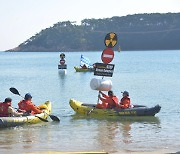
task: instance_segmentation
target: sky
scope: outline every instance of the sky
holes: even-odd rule
[[[171,12],[173,13],[180,12],[180,0],[0,0],[0,51],[11,49],[17,47],[21,43],[28,39],[32,36],[39,32],[43,29],[47,28],[58,22],[70,20],[71,21],[76,21],[79,23],[86,18],[93,18],[97,19],[100,18],[104,18],[116,16],[125,16],[129,14],[148,13],[166,13]]]

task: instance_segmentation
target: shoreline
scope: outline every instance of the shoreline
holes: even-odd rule
[[[179,154],[180,152],[180,151],[176,151],[172,150],[163,149],[161,150],[146,152],[139,152],[135,151],[137,152],[127,151],[112,152],[98,151],[86,151],[88,152],[82,151],[76,151],[78,152],[70,151],[69,152],[63,151],[65,152],[59,151],[46,151],[32,152],[29,153],[28,151],[28,154],[118,154],[122,153],[131,154],[174,154],[172,153],[177,154],[175,153]]]
[[[10,53],[24,53],[22,52],[31,53],[54,53],[59,52],[63,53],[63,52],[65,53],[78,52],[76,53],[81,52],[102,52],[104,49],[100,50],[89,50],[85,51],[81,50],[77,50],[73,51],[74,50],[70,51],[6,51],[8,50],[4,51],[0,51],[0,52],[7,53],[5,52]],[[164,52],[162,51],[180,51],[180,49],[166,49],[162,50],[164,49],[158,49],[160,50],[156,49],[154,50],[121,50],[120,52],[118,50],[114,50],[114,52],[119,52],[119,53],[123,52],[146,52],[151,51],[153,52],[160,51]]]

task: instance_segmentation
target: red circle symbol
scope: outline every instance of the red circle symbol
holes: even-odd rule
[[[65,64],[65,60],[63,59],[61,59],[60,62],[61,65],[64,65]]]
[[[113,60],[114,56],[114,51],[110,48],[105,48],[107,49],[103,50],[101,57],[101,58],[103,62],[103,63],[107,64],[111,62]]]

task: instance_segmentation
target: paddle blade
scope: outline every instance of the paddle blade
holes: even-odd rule
[[[9,90],[14,94],[19,95],[20,97],[20,95],[17,89],[13,87],[12,86]]]
[[[57,116],[51,115],[49,115],[52,120],[55,121],[60,122],[60,120]]]

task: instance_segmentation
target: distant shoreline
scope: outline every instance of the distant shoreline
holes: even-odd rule
[[[115,50],[114,51],[114,52],[118,52],[120,53],[123,52],[145,52],[152,51],[153,52],[160,51],[164,52],[162,51],[180,51],[180,49],[163,49],[161,50],[124,50],[120,51],[120,52],[119,51]],[[1,52],[12,52],[10,53],[14,52],[18,53],[19,52],[100,52],[104,50],[97,50],[93,51],[87,50],[89,51],[0,51]]]
[[[114,48],[115,50],[119,47],[124,51],[137,51],[170,50],[180,50],[179,35],[180,37],[180,13],[151,13],[149,14],[145,13],[143,14],[138,14],[123,16],[117,16],[109,18],[97,19],[86,19],[82,20],[80,25],[77,25],[70,21],[59,22],[48,28],[42,30],[38,33],[26,40],[18,46],[5,52],[54,52],[65,51],[73,52],[82,51],[86,52],[91,51],[97,51],[104,50],[105,47],[104,43],[104,39],[107,33],[112,32],[117,33],[117,44]]]

